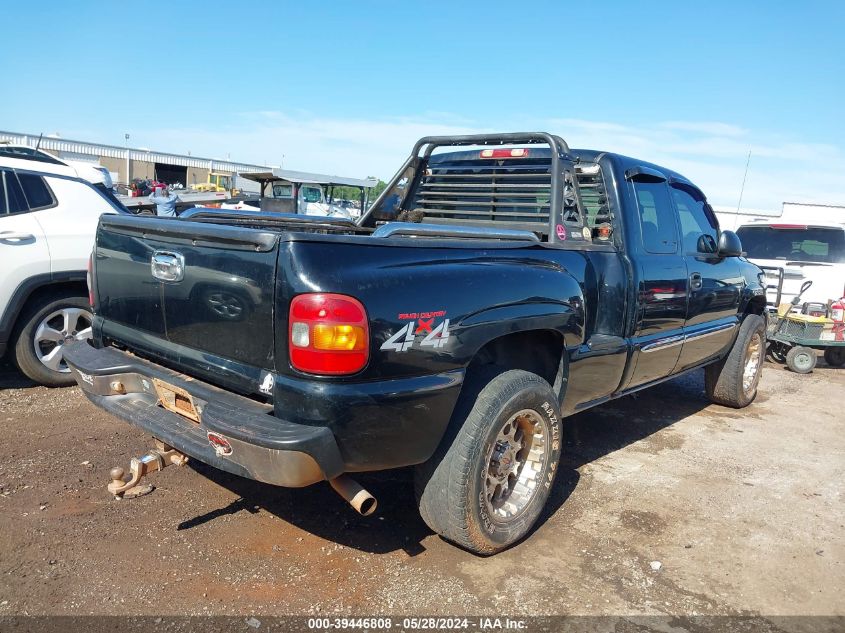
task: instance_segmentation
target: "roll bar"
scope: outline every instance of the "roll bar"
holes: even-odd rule
[[[430,136],[419,139],[413,149],[412,156],[418,156],[422,146],[429,145],[424,156],[428,157],[435,148],[441,146],[487,145],[524,144],[547,144],[553,150],[553,154],[569,155],[570,151],[568,144],[559,136],[543,132],[527,132],[523,133],[506,133],[448,136]]]
[[[563,185],[563,177],[560,163],[562,158],[570,160],[570,149],[567,143],[559,136],[544,132],[516,132],[514,133],[503,133],[445,136],[429,136],[419,139],[414,146],[411,154],[406,160],[371,206],[371,210],[377,208],[398,183],[410,166],[417,168],[420,158],[420,151],[425,148],[423,158],[427,160],[436,147],[453,146],[527,144],[547,144],[551,150],[550,224],[560,217]],[[367,211],[358,221],[359,226],[367,219],[371,212]]]

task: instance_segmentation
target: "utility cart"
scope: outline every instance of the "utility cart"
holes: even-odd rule
[[[841,315],[837,318],[828,318],[829,306],[805,306],[801,313],[797,313],[793,310],[800,304],[801,295],[812,285],[812,281],[807,281],[802,284],[800,291],[789,303],[779,304],[782,293],[783,273],[782,269],[763,267],[765,269],[779,271],[777,290],[776,307],[771,307],[768,313],[767,342],[767,353],[777,362],[786,363],[790,370],[804,374],[812,372],[817,362],[816,350],[822,350],[826,364],[835,367],[845,366],[845,327],[842,322]]]

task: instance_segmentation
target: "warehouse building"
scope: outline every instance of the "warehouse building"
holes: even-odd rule
[[[0,141],[40,148],[55,155],[63,160],[85,162],[99,165],[108,169],[115,183],[127,184],[134,179],[155,179],[169,184],[180,183],[186,187],[207,182],[209,174],[221,174],[233,176],[239,172],[250,172],[267,171],[268,165],[257,165],[186,155],[168,153],[145,149],[116,146],[60,138],[53,136],[44,136],[39,139],[39,135],[0,131]],[[239,179],[237,183],[248,190],[255,188],[243,179]]]

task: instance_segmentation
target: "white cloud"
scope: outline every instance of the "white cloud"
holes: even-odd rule
[[[635,156],[679,171],[701,186],[715,205],[735,206],[738,200],[748,151],[752,151],[742,207],[778,210],[783,201],[809,201],[845,204],[845,154],[842,147],[746,129],[730,123],[707,121],[670,121],[638,125],[570,118],[534,119],[516,117],[495,122],[477,122],[447,112],[431,112],[415,116],[384,118],[326,117],[303,111],[242,113],[232,124],[210,130],[189,128],[148,130],[140,141],[152,147],[199,155],[272,165],[281,164],[292,169],[358,177],[373,175],[387,180],[402,163],[419,137],[436,134],[468,134],[494,131],[547,130],[562,136],[574,147],[590,147]]]
[[[679,121],[668,121],[659,125],[662,127],[671,130],[677,130],[701,133],[717,136],[743,136],[747,135],[748,131],[738,126],[720,122],[701,122]]]

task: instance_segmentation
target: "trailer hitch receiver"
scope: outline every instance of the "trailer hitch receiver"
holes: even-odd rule
[[[150,492],[155,488],[150,484],[141,485],[140,481],[145,475],[162,469],[172,464],[183,466],[187,463],[188,457],[157,439],[155,441],[156,447],[142,456],[130,459],[130,476],[128,480],[124,480],[125,474],[124,469],[118,466],[110,470],[110,482],[107,490],[117,499],[138,497]]]

